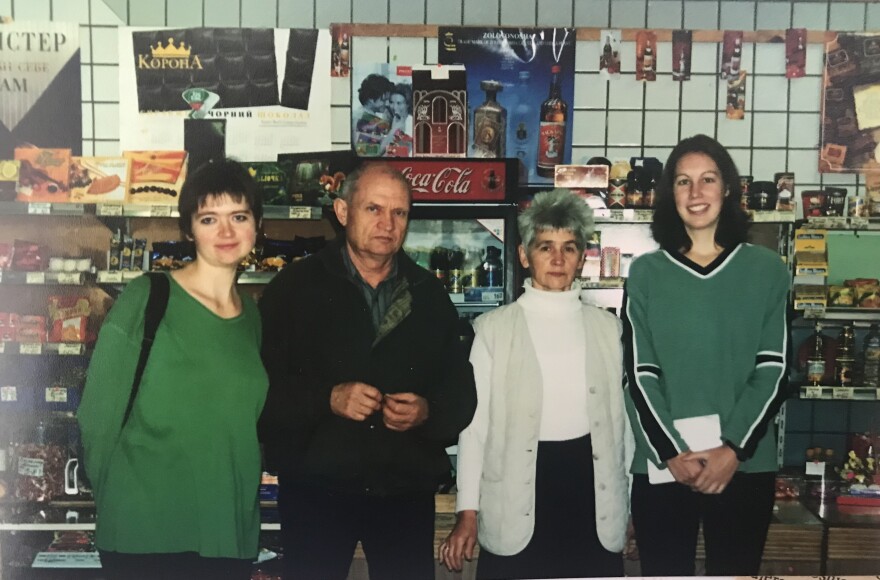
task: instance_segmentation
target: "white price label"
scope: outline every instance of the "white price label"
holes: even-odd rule
[[[3,270],[0,270],[0,283],[2,283],[3,274]]]
[[[45,402],[50,403],[66,403],[68,400],[68,394],[66,388],[58,387],[47,387],[45,390]]]
[[[18,474],[23,476],[36,477],[43,477],[44,471],[44,462],[42,459],[38,459],[25,457],[18,457]]]
[[[842,400],[850,400],[854,398],[854,389],[851,387],[835,387],[833,390],[833,399]]]
[[[40,285],[45,284],[46,280],[45,273],[43,272],[26,272],[26,284],[33,284]]]
[[[57,280],[58,284],[78,285],[81,284],[81,279],[79,273],[57,273]]]
[[[19,353],[23,355],[42,355],[42,343],[21,343],[19,346]]]
[[[98,273],[98,282],[106,284],[121,284],[123,280],[123,275],[121,271],[103,271]]]
[[[633,209],[623,209],[622,212],[622,217],[624,221],[634,221],[636,217],[636,211]]]
[[[824,318],[825,314],[825,309],[823,308],[812,307],[805,309],[804,314],[804,318],[813,319]]]
[[[118,217],[123,215],[123,206],[118,204],[100,204],[97,209],[97,215],[102,216]]]
[[[5,346],[6,342],[1,340],[0,341],[0,354],[4,354],[5,352]]]
[[[50,215],[51,211],[51,203],[28,203],[28,215]]]
[[[809,399],[818,399],[822,398],[822,386],[807,386],[805,390],[804,398]]]
[[[312,214],[312,208],[308,206],[290,206],[289,209],[289,219],[310,219]]]
[[[78,355],[82,353],[82,345],[75,343],[60,343],[58,346],[58,351],[59,355]]]
[[[169,205],[154,205],[150,207],[150,217],[171,217],[171,211],[172,207]]]
[[[487,302],[499,302],[503,300],[503,292],[500,291],[496,292],[490,292],[484,291],[482,294],[482,302],[486,303]]]
[[[817,475],[821,476],[825,474],[825,461],[808,461],[805,465],[805,475]]]
[[[0,389],[0,402],[17,402],[17,386],[2,386]]]

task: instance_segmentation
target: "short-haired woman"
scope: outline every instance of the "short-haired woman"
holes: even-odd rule
[[[774,251],[747,243],[748,217],[740,208],[741,185],[737,169],[727,150],[711,137],[699,135],[682,140],[671,152],[658,186],[652,232],[661,249],[639,257],[631,266],[623,307],[625,358],[628,379],[626,402],[636,441],[632,497],[633,520],[643,576],[694,575],[697,530],[702,522],[706,551],[706,573],[713,576],[757,575],[774,502],[776,446],[772,420],[784,398],[789,349],[786,317],[790,279],[787,269]]]
[[[255,303],[235,289],[237,264],[253,249],[263,208],[254,181],[240,164],[228,160],[208,163],[192,173],[183,186],[179,203],[180,229],[195,245],[197,259],[182,269],[166,274],[171,291],[130,416],[123,422],[144,333],[144,313],[152,282],[145,275],[130,283],[114,305],[100,331],[78,415],[85,451],[86,468],[93,486],[97,509],[96,540],[104,569],[110,578],[250,578],[251,563],[257,555],[260,524],[258,493],[261,466],[256,427],[269,383],[260,359],[261,323]]]
[[[630,434],[626,424],[622,390],[622,366],[619,321],[610,313],[581,303],[575,279],[582,265],[585,245],[593,230],[592,212],[581,199],[565,189],[536,194],[532,205],[519,217],[519,259],[531,276],[524,284],[525,292],[516,302],[478,317],[471,356],[478,392],[478,406],[472,423],[459,438],[457,514],[456,527],[440,547],[440,559],[451,569],[460,570],[464,559],[471,559],[477,539],[481,547],[477,569],[477,579],[557,577],[622,576],[628,513],[628,485],[624,440]]]

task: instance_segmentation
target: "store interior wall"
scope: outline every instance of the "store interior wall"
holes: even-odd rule
[[[18,20],[79,22],[80,26],[84,155],[119,155],[118,26],[174,27],[216,26],[324,28],[334,22],[511,26],[552,26],[734,30],[803,28],[845,31],[880,30],[880,4],[864,1],[826,0],[811,1],[735,0],[0,0],[0,13]],[[577,163],[599,154],[611,159],[650,155],[664,160],[678,139],[697,133],[711,134],[730,149],[740,171],[758,180],[771,179],[776,171],[794,171],[798,190],[840,185],[863,195],[863,177],[851,174],[818,174],[818,162],[823,45],[809,44],[805,78],[789,80],[784,77],[784,45],[780,43],[744,44],[743,61],[749,76],[745,120],[727,120],[724,113],[724,82],[717,77],[718,43],[694,43],[691,81],[672,81],[670,43],[658,43],[658,81],[645,84],[634,79],[635,43],[622,43],[622,78],[609,83],[600,79],[598,71],[599,42],[579,41],[577,46],[572,163]],[[786,465],[801,463],[807,446],[829,447],[843,455],[848,432],[879,428],[880,403],[816,405],[809,401],[791,400],[787,406]],[[355,38],[351,49],[354,62],[432,63],[436,62],[436,38]],[[336,150],[350,147],[351,88],[348,79],[333,78],[332,83],[332,144]],[[841,260],[841,272],[859,271],[859,255],[880,257],[880,236],[875,235]]]

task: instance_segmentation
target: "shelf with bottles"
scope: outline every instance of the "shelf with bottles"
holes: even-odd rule
[[[873,216],[869,217],[859,216],[813,216],[796,222],[799,227],[811,229],[866,231],[880,231],[880,216]]]
[[[606,208],[594,208],[594,219],[596,224],[617,223],[652,223],[654,209],[619,208],[612,209]],[[791,211],[763,210],[748,210],[748,214],[752,223],[795,223],[795,213]],[[877,228],[880,229],[880,223]]]
[[[880,388],[869,386],[852,386],[816,385],[801,385],[798,389],[799,399],[816,400],[862,401],[875,401],[880,400]]]
[[[862,326],[846,320],[841,325],[836,338],[824,332],[828,325],[816,321],[812,334],[798,343],[796,365],[792,370],[791,383],[798,386],[800,398],[810,399],[859,400],[877,400],[880,389],[880,325],[873,323],[866,331],[862,331]],[[799,328],[799,333],[805,329]]]
[[[825,308],[819,307],[808,308],[800,312],[801,316],[793,320],[793,325],[798,326],[812,326],[814,320],[841,321],[856,321],[863,322],[880,321],[880,308],[864,308],[836,307],[830,306]]]

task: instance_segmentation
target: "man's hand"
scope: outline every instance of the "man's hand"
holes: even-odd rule
[[[473,558],[474,548],[477,541],[477,512],[473,510],[463,510],[457,514],[457,519],[453,530],[439,547],[438,558],[450,571],[460,572],[463,567],[463,560],[471,561]]]
[[[723,492],[737,470],[739,462],[733,449],[725,445],[699,452],[695,452],[691,455],[705,465],[702,471],[692,484],[694,490],[707,494],[719,494]]]
[[[703,468],[700,462],[694,456],[691,452],[684,452],[666,462],[668,468],[675,479],[678,482],[692,487],[694,482],[701,472]]]
[[[429,410],[427,401],[422,397],[413,393],[397,393],[385,395],[382,408],[384,424],[388,429],[401,432],[411,429],[420,425],[428,418]]]
[[[363,421],[382,407],[382,395],[379,390],[372,386],[361,382],[348,382],[333,386],[330,397],[330,404],[332,412],[339,416],[357,421]]]

